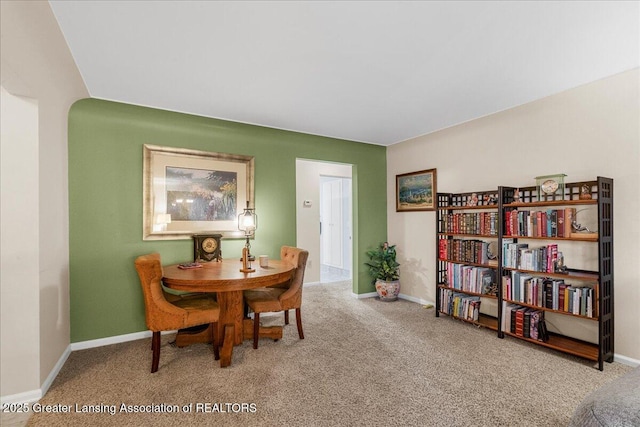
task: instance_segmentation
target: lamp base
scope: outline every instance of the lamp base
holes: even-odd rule
[[[248,248],[244,247],[242,253],[243,255],[241,259],[242,263],[242,268],[238,271],[245,273],[249,273],[257,271],[251,267],[250,264],[251,258]]]

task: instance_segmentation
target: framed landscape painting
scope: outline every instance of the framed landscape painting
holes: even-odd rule
[[[396,175],[396,211],[399,212],[435,210],[435,203],[437,190],[436,187],[436,169],[430,169],[421,171]]]
[[[144,145],[143,184],[143,240],[191,239],[192,234],[207,232],[215,232],[227,237],[243,237],[242,233],[237,229],[237,218],[246,206],[248,201],[252,204],[254,200],[254,157],[246,156],[149,145]]]

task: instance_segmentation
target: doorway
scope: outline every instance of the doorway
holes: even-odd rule
[[[351,280],[353,285],[353,233],[353,183],[354,165],[350,164],[302,159],[296,159],[296,246],[309,250],[309,256],[305,273],[305,284],[317,284]]]
[[[352,244],[351,219],[352,215],[351,206],[351,178],[320,175],[320,283],[328,283],[347,280],[351,279],[351,263]]]

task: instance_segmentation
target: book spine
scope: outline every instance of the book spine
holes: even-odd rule
[[[518,336],[525,336],[523,335],[524,319],[524,310],[523,308],[516,310],[515,329],[515,334]]]
[[[560,209],[556,211],[557,213],[557,236],[560,237],[568,237],[571,235],[566,235],[565,232],[565,211],[564,209]]]
[[[523,337],[528,338],[530,338],[531,318],[531,309],[528,309],[524,311],[523,316],[524,317],[523,324]]]
[[[538,340],[538,325],[540,317],[540,311],[532,311],[531,316],[531,323],[530,338],[536,340]]]

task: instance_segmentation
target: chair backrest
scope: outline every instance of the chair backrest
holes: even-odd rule
[[[284,309],[299,308],[302,300],[302,292],[305,269],[309,254],[307,250],[288,246],[283,246],[281,249],[281,260],[284,260],[296,266],[296,270],[288,288],[284,293],[280,295],[279,300]]]
[[[135,260],[135,266],[139,276],[144,298],[145,306],[145,317],[147,326],[150,330],[155,331],[169,330],[175,328],[182,323],[185,315],[183,310],[168,302],[165,297],[161,282],[163,274],[160,256],[157,252],[140,256]]]

